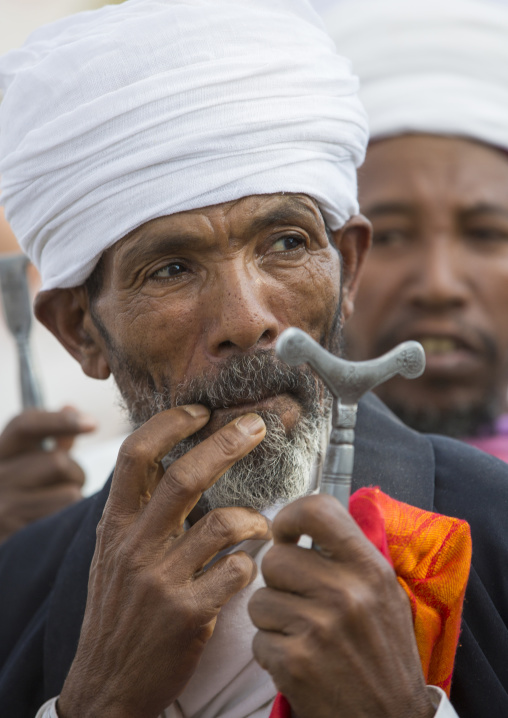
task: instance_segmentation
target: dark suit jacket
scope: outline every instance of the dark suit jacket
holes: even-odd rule
[[[422,508],[465,519],[470,523],[473,537],[473,561],[465,602],[462,629],[452,687],[452,702],[461,718],[479,718],[483,716],[508,716],[508,467],[499,461],[468,446],[442,437],[421,435],[405,427],[373,395],[362,400],[357,424],[354,487],[376,485],[395,498]],[[0,550],[0,717],[5,718],[33,718],[44,701],[59,694],[76,651],[86,600],[89,568],[95,545],[95,530],[108,495],[109,481],[102,491],[54,516],[38,522],[12,537]]]

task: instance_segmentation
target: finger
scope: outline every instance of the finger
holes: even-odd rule
[[[219,610],[237,593],[251,583],[257,575],[257,566],[252,557],[243,551],[238,551],[227,555],[219,560],[208,570],[194,579],[199,602],[205,601],[210,604],[213,610]]]
[[[68,451],[71,449],[75,441],[75,437],[65,436],[55,440],[55,447],[57,450]]]
[[[285,661],[288,649],[288,644],[291,639],[283,634],[276,632],[258,630],[253,639],[252,646],[254,658],[262,668],[270,673],[279,691],[282,689],[282,684],[278,682],[277,672],[284,672]]]
[[[154,535],[183,526],[184,521],[203,493],[235,463],[252,450],[264,437],[266,429],[263,420],[255,414],[247,414],[231,422],[217,431],[170,465],[158,485],[143,515],[145,530]]]
[[[296,635],[306,631],[308,623],[308,600],[300,596],[290,593],[285,593],[268,587],[264,587],[255,592],[248,603],[248,611],[253,624],[260,630],[279,632],[285,635]]]
[[[319,590],[323,591],[331,582],[336,581],[340,570],[340,564],[337,562],[331,566],[329,559],[324,557],[317,551],[307,549],[291,544],[275,544],[265,555],[262,562],[261,569],[267,586],[276,590],[309,596],[313,595]]]
[[[50,515],[59,511],[69,505],[82,499],[82,495],[80,489],[75,485],[64,484],[55,486],[35,489],[27,492],[21,492],[11,496],[8,502],[4,504],[2,513],[5,515],[15,515],[17,520],[21,525],[25,525],[43,517]]]
[[[209,410],[200,404],[174,408],[157,414],[129,436],[123,443],[119,452],[113,477],[110,493],[106,507],[106,515],[125,514],[136,513],[146,504],[163,472],[161,461],[164,457],[178,442],[194,433],[205,425],[209,418]]]
[[[0,495],[5,496],[7,491],[14,490],[29,490],[64,483],[72,484],[80,488],[84,485],[85,475],[81,467],[64,451],[58,451],[47,452],[40,450],[5,460],[0,462]]]
[[[50,437],[74,436],[78,434],[94,430],[96,425],[94,420],[73,410],[65,409],[59,412],[50,412],[34,409],[30,409],[21,413],[9,422],[0,436],[0,458],[8,458],[26,451],[38,450],[43,439]]]
[[[55,437],[56,448],[68,451],[71,449],[75,441],[77,434],[69,434],[59,437]],[[62,413],[66,413],[70,416],[78,414],[79,416],[79,412],[72,406],[67,405],[62,408]],[[97,428],[96,422],[90,417],[84,417],[93,422],[93,427],[90,423],[90,428],[86,430],[86,433],[93,431]]]
[[[179,545],[175,545],[175,553],[178,557],[178,561],[186,572],[196,573],[200,571],[220,552],[248,539],[271,540],[271,522],[255,510],[244,508],[223,508],[211,511],[191,527],[179,540]]]
[[[321,555],[338,561],[371,560],[373,551],[373,547],[351,516],[335,498],[324,494],[302,497],[288,505],[281,510],[274,520],[273,527],[274,543],[296,543],[302,534],[308,534],[319,547]]]

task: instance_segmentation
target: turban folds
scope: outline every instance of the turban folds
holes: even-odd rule
[[[508,150],[508,6],[504,0],[497,2],[485,0],[427,0],[420,2],[404,0],[346,0],[337,2],[323,12],[325,23],[340,52],[351,58],[354,70],[360,77],[360,97],[368,112],[371,140],[410,132],[463,136]]]
[[[19,242],[42,273],[43,289],[78,286],[90,275],[102,252],[136,227],[157,217],[253,195],[294,191],[314,197],[332,229],[340,227],[357,211],[355,167],[362,162],[367,141],[366,117],[357,97],[357,79],[352,75],[349,61],[337,55],[317,16],[304,0],[130,0],[124,4],[75,15],[37,30],[22,47],[0,58],[0,88],[5,95],[0,108],[0,174],[2,178],[2,203]]]

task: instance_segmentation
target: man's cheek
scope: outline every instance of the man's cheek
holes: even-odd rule
[[[302,275],[292,288],[293,301],[292,306],[296,308],[302,322],[306,322],[311,330],[310,334],[315,334],[318,327],[322,330],[326,325],[330,326],[340,301],[340,272],[325,260],[306,266]]]

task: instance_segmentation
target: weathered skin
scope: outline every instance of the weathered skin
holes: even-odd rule
[[[369,242],[369,226],[362,217],[353,218],[333,239],[343,256],[344,280],[341,286],[340,256],[329,241],[316,203],[304,196],[276,195],[255,197],[163,218],[141,227],[106,253],[103,289],[94,307],[111,339],[107,342],[92,319],[86,289],[55,290],[39,297],[36,312],[81,363],[86,374],[104,379],[112,370],[128,392],[128,371],[144,373],[157,388],[168,382],[172,386],[220,366],[231,355],[273,348],[278,335],[288,326],[297,326],[326,344],[341,291],[344,318],[350,315],[360,265]],[[242,551],[223,558],[204,574],[200,569],[219,551],[246,538],[270,538],[271,531],[262,515],[244,508],[214,510],[201,517],[191,516],[192,528],[184,534],[183,523],[205,489],[263,439],[265,429],[253,403],[233,406],[233,421],[225,425],[224,412],[197,406],[175,408],[156,415],[127,439],[119,454],[111,494],[98,529],[97,545],[91,568],[87,606],[77,654],[57,704],[61,718],[88,716],[156,718],[184,689],[212,632],[220,607],[254,578],[254,561]],[[260,630],[254,646],[256,656],[289,697],[299,718],[336,716],[343,708],[348,716],[432,716],[410,626],[409,608],[392,572],[346,514],[327,496],[297,501],[276,520],[276,545],[268,554],[263,568],[269,588],[252,602],[252,618]],[[163,472],[160,459],[180,440],[208,424],[208,437]],[[287,429],[299,418],[299,404],[291,395],[268,398],[261,403],[279,413]],[[300,553],[291,545],[303,529],[330,551],[329,558],[308,551],[302,574]],[[280,623],[280,609],[301,629],[300,639],[285,641],[285,626]],[[302,650],[312,650],[313,670],[308,680],[301,682]],[[266,658],[272,651],[287,658],[287,670]],[[278,583],[274,576],[283,554],[288,564]],[[311,600],[299,600],[308,586],[316,587]],[[359,666],[364,697],[360,699],[356,684]],[[326,640],[319,640],[319,625],[327,632]],[[331,652],[336,673],[329,673]]]

